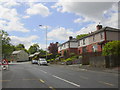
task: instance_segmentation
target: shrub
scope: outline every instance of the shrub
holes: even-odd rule
[[[111,55],[120,55],[120,41],[111,41],[113,42],[109,42],[106,44],[105,45],[103,49],[102,55],[106,55],[104,56]]]

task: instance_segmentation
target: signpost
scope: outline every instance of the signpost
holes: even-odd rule
[[[8,61],[5,59],[4,58],[0,64],[1,68],[1,70],[8,70]]]

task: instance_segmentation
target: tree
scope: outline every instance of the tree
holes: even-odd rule
[[[2,45],[9,44],[10,44],[10,41],[9,34],[3,30],[0,30],[0,36],[2,41]]]
[[[23,50],[28,53],[28,52],[25,48],[24,44],[18,44],[15,48],[15,50]]]
[[[77,39],[79,39],[88,35],[89,34],[79,34],[81,35],[77,35],[76,38]]]
[[[21,50],[25,48],[24,44],[18,44],[16,47],[16,49]]]
[[[38,44],[34,44],[31,46],[30,47],[28,50],[29,54],[34,54],[34,53],[39,51],[39,45]]]
[[[111,41],[113,42],[109,42],[106,44],[105,45],[103,48],[103,50],[102,54],[106,56],[109,55],[120,55],[120,41]]]
[[[9,38],[9,34],[3,30],[0,30],[0,39],[1,39],[1,43],[0,43],[2,47],[2,56],[3,56],[3,58],[9,58],[12,52],[15,50],[15,47],[13,45],[10,44],[10,38]],[[2,44],[1,43],[2,43]]]

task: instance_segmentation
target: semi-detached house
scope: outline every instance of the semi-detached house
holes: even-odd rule
[[[68,56],[71,54],[69,53],[73,53],[77,54],[78,50],[77,52],[78,48],[78,44],[77,39],[76,39],[71,36],[70,36],[68,41],[67,41],[63,43],[58,46],[58,53],[61,53],[62,57],[65,53],[65,51]]]
[[[120,29],[110,28],[112,27],[106,27],[102,28],[102,25],[97,25],[97,30],[94,32],[93,32],[86,36],[78,40],[78,54],[80,54],[88,52],[101,52],[102,50],[102,49],[107,42],[114,41],[118,40],[118,36],[120,35]]]
[[[58,53],[61,53],[61,55],[64,55],[64,52],[67,51],[67,54],[70,55],[70,53],[80,54],[88,52],[101,52],[102,50],[102,49],[107,42],[112,41],[118,40],[118,36],[120,35],[120,29],[110,28],[112,27],[106,27],[102,28],[102,25],[98,25],[96,26],[97,30],[91,33],[84,37],[79,39],[79,40],[74,39],[76,38],[70,37],[69,36],[69,40],[64,43],[59,45],[58,48]]]

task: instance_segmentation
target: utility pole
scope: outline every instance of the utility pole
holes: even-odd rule
[[[47,26],[44,26],[46,30],[46,61],[47,59],[47,28],[48,30]],[[39,25],[41,27],[44,25]]]

